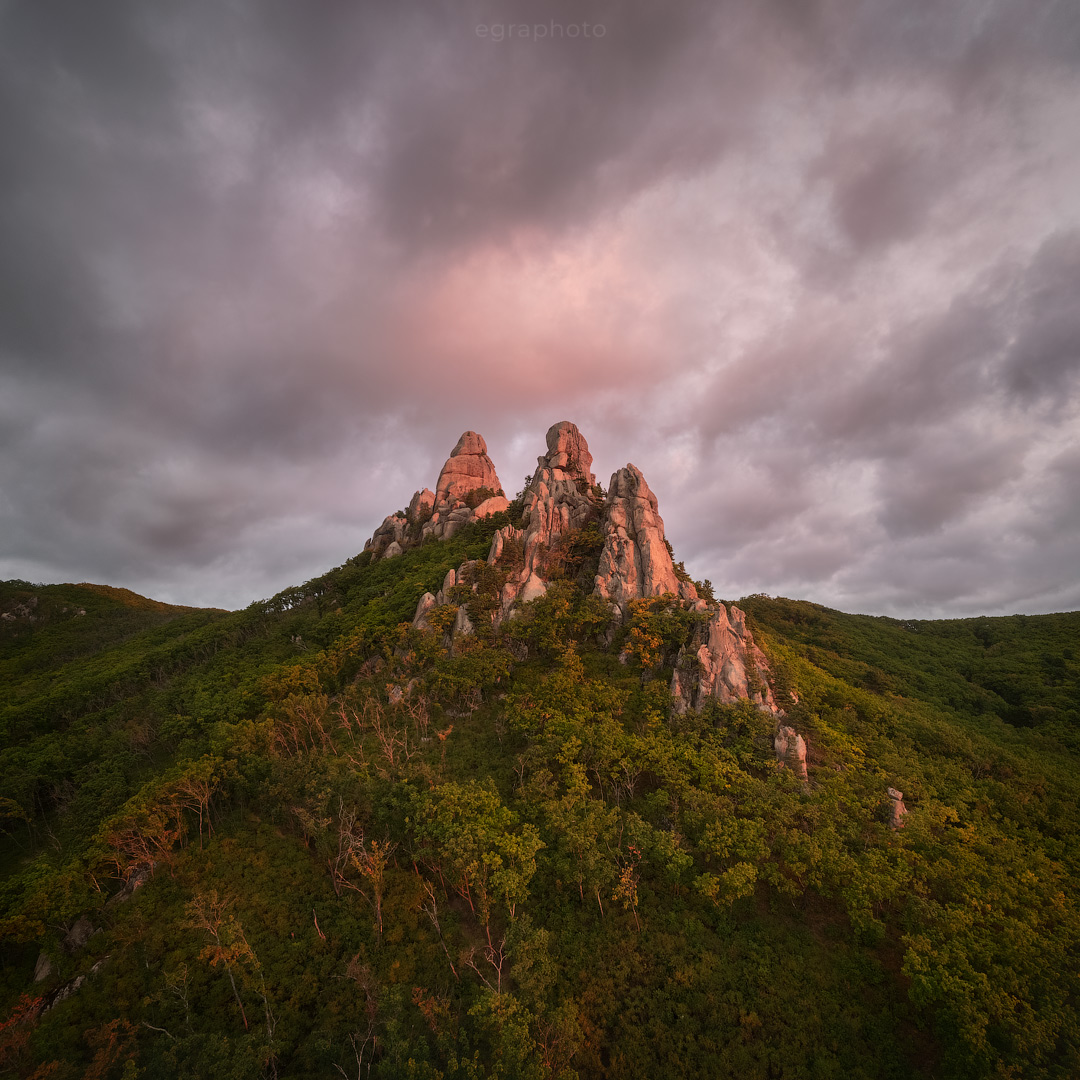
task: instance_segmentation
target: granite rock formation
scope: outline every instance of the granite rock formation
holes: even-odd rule
[[[459,439],[442,469],[436,487],[434,506],[460,504],[471,491],[485,487],[493,492],[501,488],[494,466],[487,453],[487,447],[484,438],[473,431],[466,431]]]
[[[671,685],[675,711],[701,708],[710,698],[726,704],[746,699],[778,717],[785,716],[775,701],[768,664],[740,609],[700,598],[693,583],[675,567],[656,498],[638,467],[629,464],[613,473],[606,498],[592,473],[593,460],[586,440],[574,423],[564,420],[548,429],[545,449],[521,497],[519,519],[500,528],[493,537],[486,563],[505,571],[498,606],[490,616],[495,626],[516,614],[521,605],[544,596],[568,541],[590,526],[603,538],[592,592],[609,603],[614,625],[629,617],[632,601],[662,596],[703,616],[697,634],[678,657]],[[480,488],[502,493],[498,478],[481,435],[465,431],[442,469],[434,492],[426,488],[414,495],[406,512],[388,517],[365,547],[377,558],[393,557],[431,536],[447,538],[467,523],[511,507],[501,493],[478,500]],[[450,572],[437,594],[425,593],[419,600],[413,622],[416,627],[428,628],[431,610],[451,602],[451,589],[474,576],[463,567]],[[475,631],[458,596],[459,610],[449,638]],[[802,768],[791,765],[805,778],[805,743],[792,732],[792,746],[803,745]]]
[[[702,708],[708,699],[715,698],[723,705],[747,698],[775,715],[782,715],[771,688],[768,661],[754,640],[743,611],[735,605],[711,604],[696,598],[691,604],[694,609],[708,613],[707,621],[688,649],[682,650],[673,674],[671,688],[676,712],[685,712],[688,707]]]
[[[552,550],[563,535],[600,519],[602,500],[591,468],[592,458],[586,441],[574,423],[564,421],[552,426],[546,434],[547,453],[538,457],[537,468],[524,492],[523,523],[522,527],[506,526],[495,534],[487,561],[494,566],[503,555],[508,542],[520,543],[524,564],[513,573],[503,588],[497,622],[509,616],[515,604],[524,603],[544,595],[547,589],[546,571]]]
[[[887,793],[891,804],[889,808],[890,818],[890,827],[895,830],[902,829],[904,825],[903,818],[908,812],[903,800],[903,793],[895,788],[889,787]]]
[[[595,582],[595,592],[617,606],[624,617],[627,613],[630,600],[672,593],[687,601],[697,601],[697,593],[691,582],[678,580],[664,533],[664,526],[658,512],[658,502],[638,468],[629,464],[612,475],[604,518],[606,537]]]
[[[807,750],[805,740],[793,728],[781,723],[777,728],[774,737],[774,750],[778,762],[781,768],[790,768],[804,782],[808,781],[806,758]]]
[[[505,497],[493,463],[488,455],[485,440],[476,432],[466,431],[461,436],[441,470],[434,493],[426,487],[414,494],[406,511],[387,516],[365,545],[364,551],[371,551],[373,559],[393,557],[420,543],[430,535],[440,539],[449,538],[465,524],[507,509],[509,502]],[[487,497],[477,499],[476,492],[486,493]]]

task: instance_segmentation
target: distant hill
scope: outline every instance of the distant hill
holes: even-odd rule
[[[552,427],[537,471],[515,499],[504,495],[481,436],[466,431],[434,485],[384,521],[361,554],[318,578],[237,612],[170,607],[108,586],[0,584],[0,624],[0,1072],[23,1077],[133,1077],[630,1078],[635,1077],[1062,1078],[1080,1075],[1080,663],[1080,613],[939,621],[876,619],[766,595],[723,603],[673,559],[653,492],[631,464],[600,487],[581,433],[566,422]]]

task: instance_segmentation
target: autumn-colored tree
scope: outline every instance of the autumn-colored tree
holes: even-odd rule
[[[44,997],[22,993],[10,1015],[0,1023],[0,1069],[5,1073],[14,1070],[26,1047],[45,1003]]]
[[[176,848],[183,845],[186,829],[184,814],[185,802],[168,780],[148,785],[125,805],[123,810],[105,823],[98,835],[111,855],[110,859],[117,875],[127,881],[136,873],[153,871],[159,862],[164,862],[172,875]]]
[[[83,1075],[83,1080],[104,1080],[113,1073],[114,1067],[123,1063],[134,1060],[138,1052],[136,1037],[137,1028],[134,1024],[124,1018],[118,1018],[87,1031],[85,1037],[94,1054],[92,1061]],[[132,1075],[126,1068],[124,1075]]]

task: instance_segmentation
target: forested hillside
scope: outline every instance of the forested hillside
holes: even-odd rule
[[[488,564],[493,535],[520,520],[521,503],[380,561],[365,553],[322,577],[237,613],[171,608],[114,589],[5,583],[0,594],[0,784],[3,952],[0,1075],[38,1078],[131,1077],[629,1078],[633,1077],[1062,1078],[1080,1075],[1080,807],[1080,614],[908,622],[843,614],[804,602],[756,596],[738,601],[770,666],[776,699],[807,745],[808,782],[776,760],[773,714],[749,701],[673,710],[672,673],[705,616],[668,595],[630,601],[624,622],[584,586],[597,574],[598,536],[589,526],[566,532],[545,593],[496,626],[489,616],[521,558],[520,546]],[[469,570],[414,627],[418,600],[470,559]],[[907,814],[894,830],[888,787],[902,792]],[[450,634],[464,609],[474,632]]]

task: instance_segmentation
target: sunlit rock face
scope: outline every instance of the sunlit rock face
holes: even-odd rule
[[[903,793],[895,788],[889,787],[887,790],[887,795],[890,801],[889,811],[890,815],[890,827],[895,830],[903,828],[904,824],[903,818],[909,813],[903,801]]]
[[[382,557],[392,544],[397,546],[397,552],[403,551],[403,543],[406,539],[406,531],[409,523],[407,517],[399,513],[386,517],[365,545],[364,551],[372,551],[374,558]]]
[[[422,518],[426,519],[434,509],[436,497],[432,491],[426,487],[420,491],[416,492],[410,502],[407,514],[408,520],[415,521]]]
[[[516,603],[534,599],[546,592],[545,561],[553,545],[564,534],[599,519],[602,503],[591,468],[592,457],[585,439],[574,423],[563,421],[552,426],[546,434],[547,453],[538,457],[537,467],[524,493],[523,527],[507,526],[494,536],[489,562],[495,565],[509,541],[520,541],[523,546],[523,565],[504,586],[498,620],[505,618]]]
[[[434,493],[427,487],[414,494],[406,512],[389,515],[364,546],[376,559],[390,557],[419,544],[429,535],[439,539],[448,538],[466,524],[506,509],[509,503],[502,493],[502,487],[482,436],[470,430],[461,436],[441,470]],[[470,499],[471,494],[485,488],[490,496],[478,501]]]
[[[525,493],[525,558],[530,570],[536,569],[536,551],[541,544],[547,546],[568,530],[581,527],[598,516],[599,497],[595,491],[596,481],[591,471],[592,457],[586,441],[574,424],[567,420],[551,426],[546,437],[548,453],[537,458],[537,468]]]
[[[773,715],[783,716],[783,711],[778,708],[770,682],[771,674],[766,657],[756,643],[742,610],[732,604],[730,610],[721,603],[711,603],[698,599],[690,603],[691,608],[707,614],[707,620],[688,647],[681,650],[672,679],[671,688],[675,710],[681,713],[690,707],[701,709],[712,698],[726,705],[748,699]]]
[[[639,469],[631,464],[613,473],[603,518],[606,537],[595,582],[595,592],[615,605],[625,617],[631,600],[673,593],[690,602],[697,599],[696,588],[689,582],[680,582],[675,573],[672,558],[665,539],[663,522],[658,513],[658,502]]]
[[[774,713],[779,712],[768,680],[770,672],[766,658],[755,642],[742,610],[732,604],[729,615],[720,603],[708,623],[708,640],[697,653],[704,673],[697,694],[698,708],[708,696],[717,697],[723,704],[746,698],[764,706]]]
[[[436,508],[443,506],[452,507],[463,502],[469,492],[484,487],[494,492],[502,490],[494,465],[488,456],[486,443],[482,436],[472,431],[465,431],[462,435],[442,468],[437,484],[434,504]]]
[[[593,526],[597,545],[603,538],[592,592],[609,603],[614,626],[629,617],[633,601],[661,597],[702,614],[701,624],[691,643],[679,653],[671,685],[674,710],[701,709],[711,698],[725,705],[746,699],[780,718],[785,715],[775,702],[767,659],[754,640],[742,610],[698,597],[696,586],[675,568],[656,497],[639,469],[631,463],[613,473],[606,498],[596,483],[588,443],[575,424],[562,420],[546,433],[546,448],[515,509],[521,516],[495,532],[486,562],[490,567],[501,567],[506,574],[496,608],[488,616],[496,626],[548,591],[560,549],[581,530]],[[366,546],[377,557],[391,557],[430,537],[447,538],[464,525],[511,507],[502,494],[477,501],[473,494],[482,488],[502,490],[482,436],[470,431],[463,434],[442,469],[434,493],[426,488],[414,495],[407,511],[387,518]],[[452,587],[476,576],[464,566],[450,571],[438,594],[425,593],[417,607],[413,625],[427,629],[432,610],[449,602]],[[802,745],[803,761],[784,759],[805,778],[805,742],[792,731],[792,754]],[[450,632],[451,638],[474,631],[466,615],[461,615]]]

